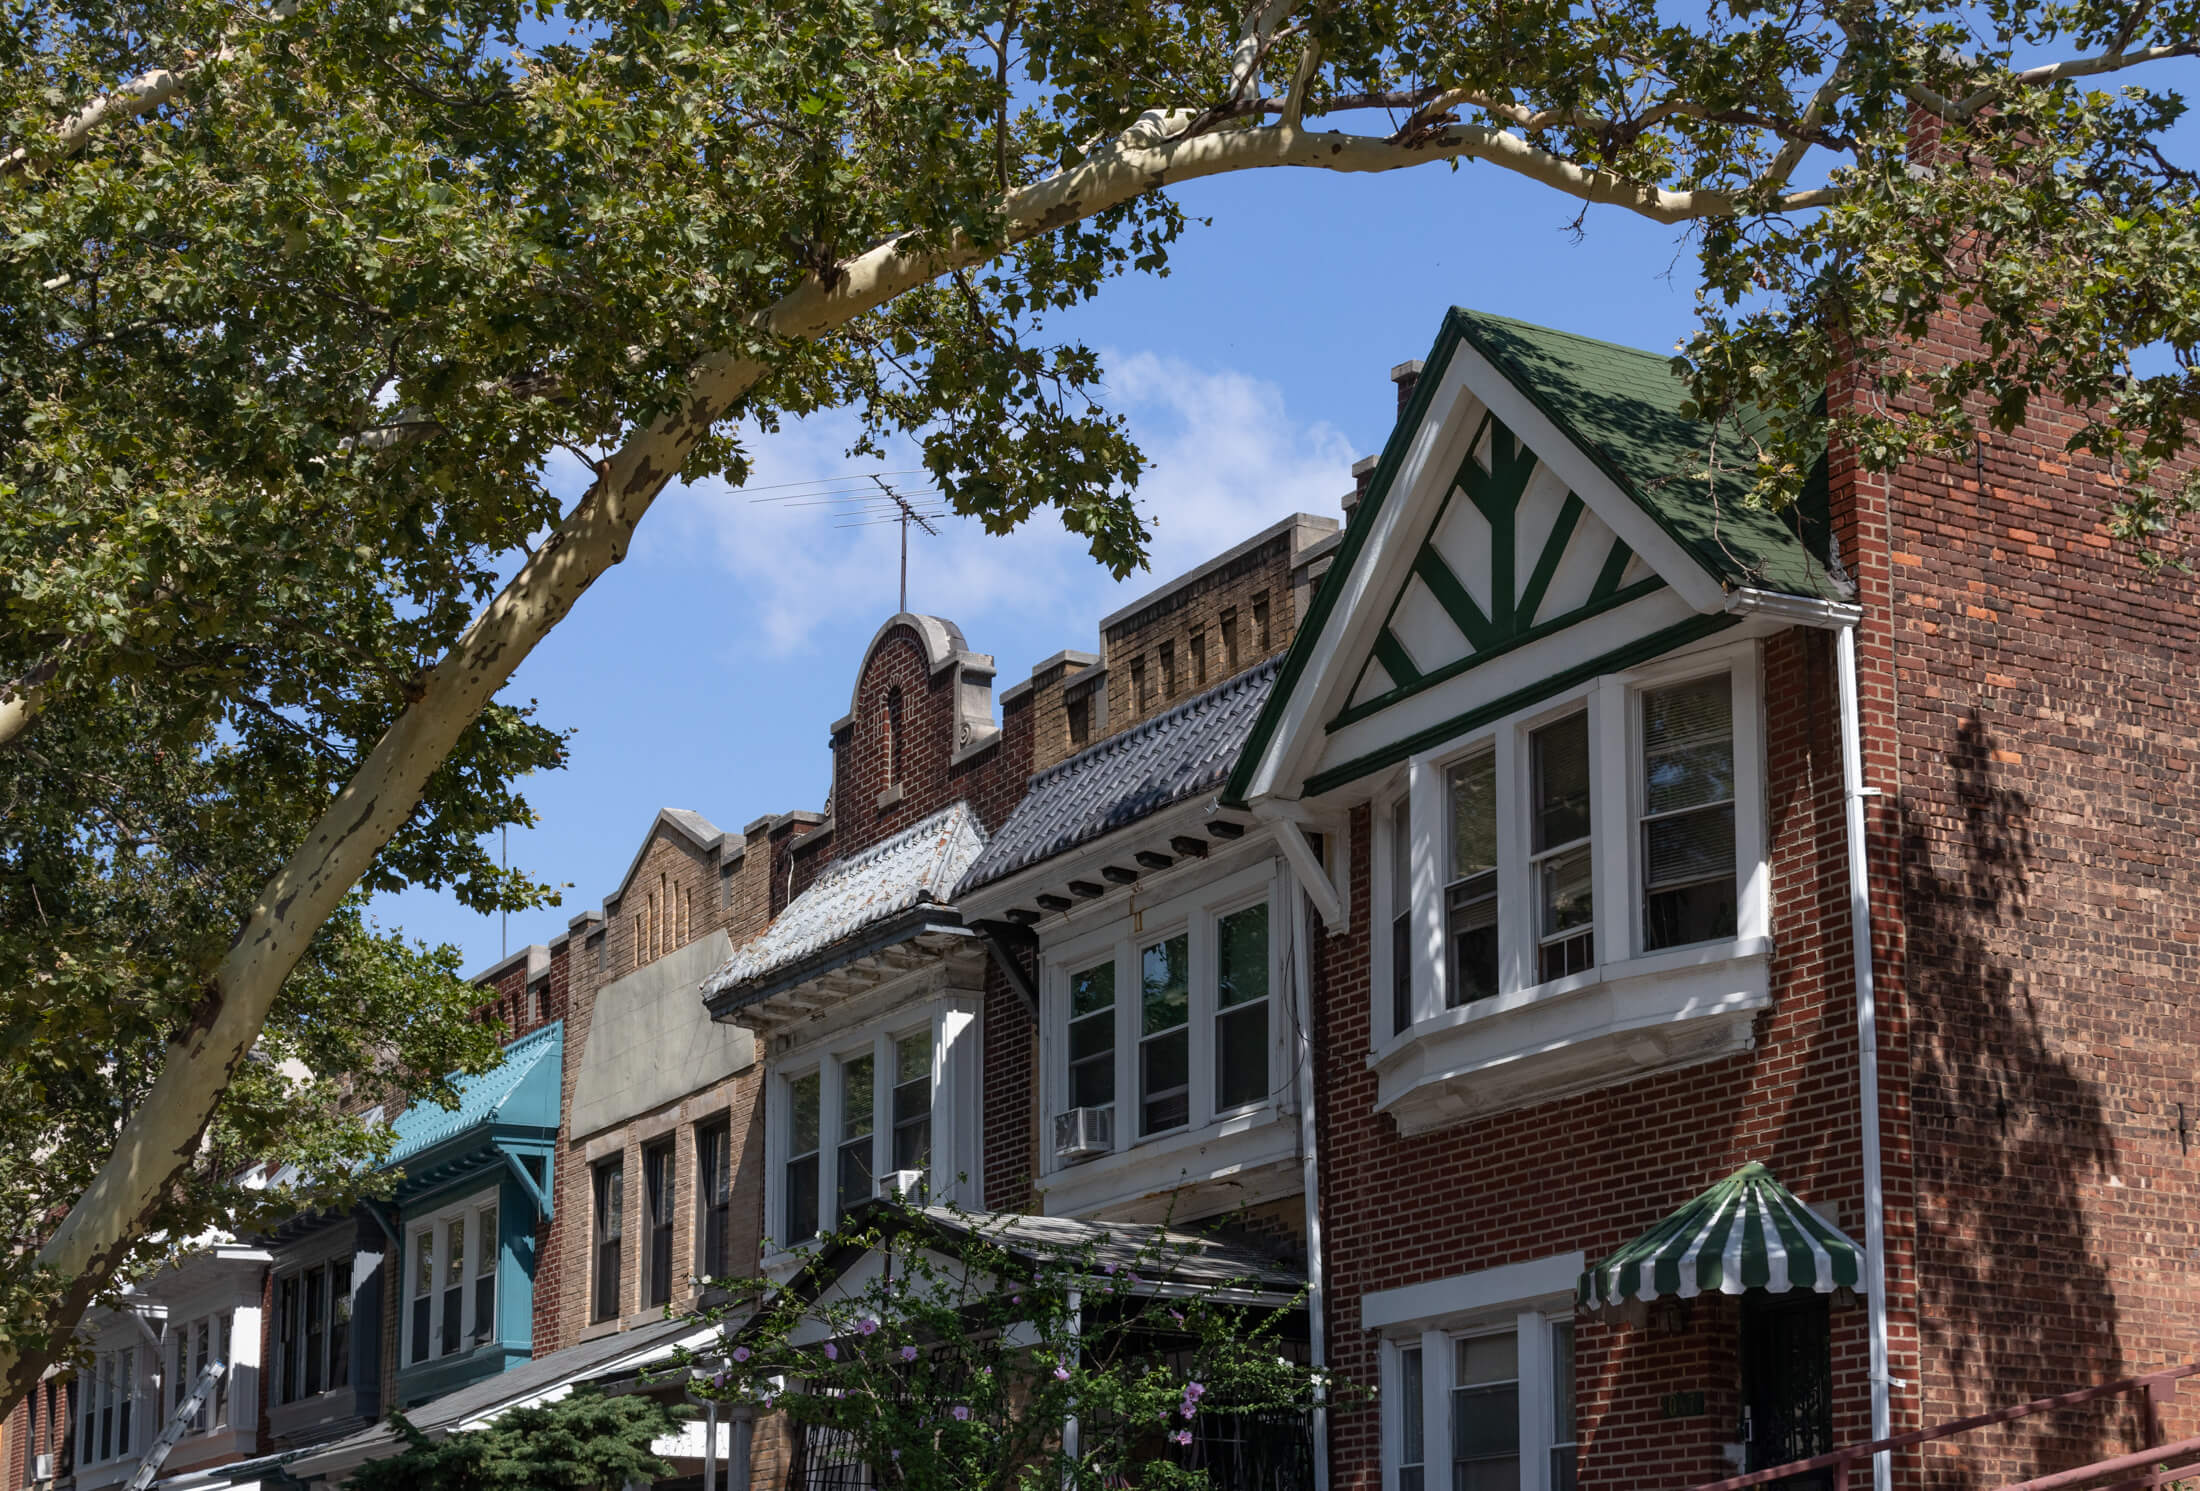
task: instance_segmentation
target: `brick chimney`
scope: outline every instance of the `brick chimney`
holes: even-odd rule
[[[1423,360],[1415,359],[1394,366],[1390,371],[1390,377],[1397,389],[1397,411],[1402,416],[1414,393],[1424,368]]]

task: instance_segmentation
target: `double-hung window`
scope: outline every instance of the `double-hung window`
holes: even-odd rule
[[[1278,1048],[1283,1022],[1273,1006],[1278,988],[1271,904],[1273,868],[1263,864],[1139,913],[1142,929],[1125,919],[1089,932],[1056,950],[1046,996],[1048,1126],[1058,1166],[1090,1159],[1110,1145],[1117,1150],[1255,1111],[1272,1100],[1278,1085]],[[1106,1126],[1071,1121],[1074,1110],[1113,1111]]]
[[[616,1156],[598,1163],[593,1172],[594,1262],[591,1318],[597,1322],[617,1317],[620,1301],[624,1215],[623,1157]]]
[[[1497,821],[1495,753],[1484,749],[1449,767],[1446,778],[1449,831],[1449,873],[1445,896],[1447,962],[1450,975],[1446,988],[1447,1004],[1456,1007],[1494,996],[1499,992]],[[1409,871],[1402,883],[1411,884]]]
[[[1572,1318],[1536,1310],[1462,1327],[1424,1330],[1393,1340],[1385,1360],[1385,1484],[1389,1491],[1575,1491],[1577,1457]]]
[[[286,1404],[349,1386],[352,1259],[338,1257],[279,1275],[274,1289],[275,1325],[274,1334],[276,1402]],[[215,1360],[226,1360],[227,1341],[226,1316],[217,1321]],[[226,1399],[226,1375],[215,1385],[218,1403]]]
[[[134,1449],[136,1400],[139,1390],[140,1359],[136,1347],[126,1347],[97,1353],[77,1377],[77,1404],[81,1417],[77,1459],[80,1465],[98,1464],[131,1455]]]
[[[1644,691],[1641,696],[1641,845],[1644,945],[1651,950],[1734,936],[1736,928],[1735,823],[1736,790],[1731,676],[1723,673],[1670,687]]]
[[[771,1076],[767,1123],[767,1214],[776,1220],[770,1243],[775,1250],[795,1247],[837,1227],[853,1209],[890,1191],[913,1203],[969,1199],[981,1164],[975,1109],[976,1016],[974,998],[949,992],[918,1009],[903,1008],[862,1028],[835,1030],[785,1055]]]
[[[861,1055],[843,1059],[840,1063],[839,1135],[836,1203],[841,1215],[874,1194],[874,1132],[876,1101],[874,1086],[876,1056],[868,1050]]]
[[[932,1049],[928,1031],[901,1037],[894,1042],[895,1084],[892,1094],[892,1167],[896,1172],[929,1172],[931,1156],[932,1082]]]
[[[1140,1132],[1141,1137],[1184,1126],[1189,1120],[1190,1104],[1188,936],[1181,934],[1144,946],[1140,955]]]
[[[232,1315],[227,1310],[188,1319],[172,1318],[166,1326],[171,1385],[167,1411],[171,1415],[181,1409],[210,1361],[226,1365],[187,1431],[196,1434],[228,1426],[229,1360]],[[298,1279],[295,1275],[279,1282],[275,1293],[278,1313],[276,1346],[279,1355],[286,1361],[296,1348],[285,1344],[282,1315],[287,1297],[294,1327]],[[154,1409],[162,1407],[156,1396]]]
[[[821,1073],[814,1071],[788,1081],[789,1147],[783,1190],[785,1212],[783,1242],[790,1246],[815,1236],[820,1230]]]
[[[647,1232],[642,1301],[645,1307],[661,1307],[670,1301],[673,1287],[672,1267],[675,1218],[676,1154],[673,1142],[669,1138],[642,1150]]]
[[[494,1337],[495,1273],[501,1254],[496,1191],[488,1191],[443,1208],[416,1223],[410,1233],[413,1252],[406,1325],[409,1339],[403,1358],[409,1365],[458,1354]],[[597,1170],[598,1227],[597,1248],[601,1260],[602,1169]]]
[[[696,1131],[697,1274],[704,1279],[723,1277],[729,1272],[731,1152],[729,1120],[700,1125]]]
[[[1538,983],[1586,970],[1595,964],[1594,913],[1594,865],[1591,804],[1591,750],[1588,713],[1584,710],[1533,732],[1530,737],[1532,879],[1536,922],[1535,960]]]

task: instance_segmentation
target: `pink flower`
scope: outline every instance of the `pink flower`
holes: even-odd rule
[[[970,1416],[970,1410],[966,1405],[954,1405],[951,1411],[953,1417],[957,1422],[967,1421]]]
[[[1113,1261],[1107,1262],[1102,1265],[1104,1273],[1113,1276],[1117,1271],[1117,1266]]]
[[[1187,1384],[1185,1391],[1185,1400],[1196,1403],[1203,1396],[1206,1390],[1203,1384],[1197,1381],[1193,1381]]]
[[[1183,1417],[1188,1420],[1194,1417],[1197,1408],[1188,1401],[1180,1405],[1180,1411]]]
[[[835,1361],[838,1357],[837,1347],[831,1343],[826,1343],[823,1349],[823,1354],[828,1361]]]
[[[1179,1430],[1174,1432],[1169,1436],[1172,1441],[1180,1445],[1189,1445],[1192,1441],[1192,1434],[1187,1430]]]
[[[1071,1375],[1066,1366],[1057,1365],[1053,1374],[1056,1379],[1060,1381],[1068,1381]]]
[[[745,1346],[737,1346],[731,1353],[731,1359],[737,1363],[745,1363],[751,1358],[751,1350]]]
[[[865,1336],[869,1336],[875,1333],[879,1328],[879,1323],[876,1319],[864,1318],[858,1322],[859,1333]]]
[[[900,1358],[905,1362],[914,1361],[918,1354],[918,1349],[913,1345],[905,1345],[900,1348]]]

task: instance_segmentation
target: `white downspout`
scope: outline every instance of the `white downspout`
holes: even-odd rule
[[[1879,794],[1864,784],[1856,650],[1857,623],[1851,621],[1837,632],[1838,684],[1852,938],[1858,1028],[1861,1155],[1865,1193],[1865,1235],[1872,1439],[1891,1437],[1890,1379],[1886,1290],[1884,1200],[1879,1109],[1879,1082],[1869,880],[1865,832],[1864,799]],[[1873,1491],[1891,1491],[1891,1451],[1879,1451],[1873,1459]]]
[[[1307,1233],[1307,1298],[1311,1368],[1318,1374],[1327,1377],[1325,1302],[1313,1064],[1311,978],[1313,958],[1309,935],[1306,896],[1302,893],[1291,896],[1292,971],[1297,1032],[1295,1057],[1303,1188]],[[1324,1387],[1316,1389],[1312,1426],[1315,1491],[1328,1491],[1330,1475]],[[1333,837],[1333,852],[1347,852],[1340,842],[1342,833]]]

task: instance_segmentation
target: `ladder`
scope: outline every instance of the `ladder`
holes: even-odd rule
[[[201,1370],[194,1386],[149,1447],[134,1473],[125,1484],[125,1491],[146,1491],[158,1475],[160,1468],[177,1443],[192,1430],[217,1381],[226,1372],[226,1364],[212,1360]]]

